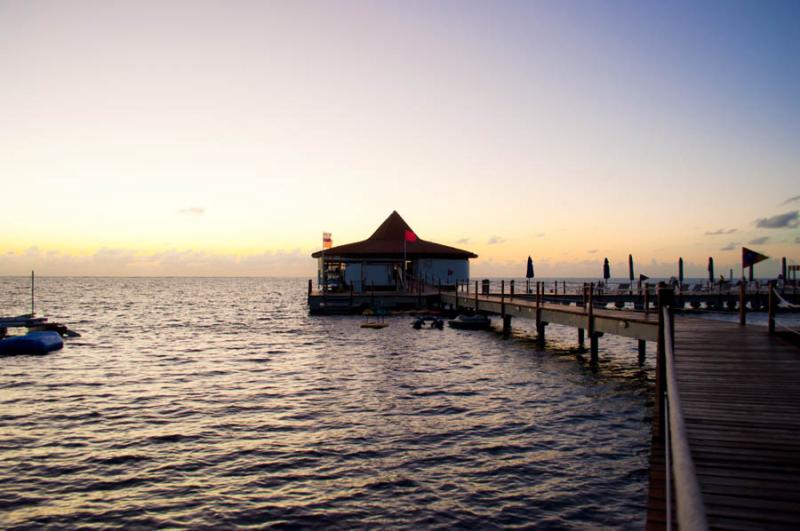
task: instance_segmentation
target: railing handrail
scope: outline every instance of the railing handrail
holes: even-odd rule
[[[665,418],[669,435],[669,446],[666,450],[672,453],[671,466],[674,478],[677,508],[677,520],[679,529],[704,531],[708,529],[705,507],[702,497],[688,442],[674,366],[673,326],[669,308],[662,307],[664,327],[664,351],[666,386],[665,390],[668,406],[668,414]],[[665,474],[670,478],[670,469]],[[668,514],[672,507],[667,507]]]

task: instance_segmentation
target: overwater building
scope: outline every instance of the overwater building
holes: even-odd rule
[[[318,283],[328,291],[349,291],[362,292],[368,290],[393,291],[405,291],[413,288],[421,282],[433,285],[454,286],[456,282],[469,279],[469,259],[478,257],[475,253],[421,239],[395,210],[377,229],[370,237],[362,241],[333,247],[312,253],[312,257],[318,259]]]

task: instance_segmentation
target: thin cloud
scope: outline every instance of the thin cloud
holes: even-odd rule
[[[587,251],[588,254],[594,254],[598,252],[598,249],[592,249]]]
[[[488,241],[488,245],[492,245],[501,244],[507,241],[503,238],[495,235],[491,237]]]
[[[784,205],[799,201],[800,201],[800,195],[796,195],[787,199],[783,202],[782,201],[781,206]]]
[[[457,244],[468,244],[470,241],[470,239],[468,238],[463,238],[456,241]]]
[[[760,218],[755,221],[756,226],[759,228],[793,228],[798,226],[798,219],[800,215],[800,211],[793,211],[767,218]]]
[[[762,245],[768,242],[769,238],[770,237],[764,236],[760,237],[758,237],[753,239],[748,242],[748,244],[755,245]]]
[[[739,242],[732,242],[727,245],[721,248],[720,250],[723,251],[729,251],[736,250],[736,248],[740,245]]]
[[[205,213],[205,207],[189,207],[191,208],[182,209],[178,210],[178,214],[182,215],[199,216],[203,216]]]
[[[537,239],[538,238],[542,238],[545,237],[545,233],[540,233],[536,234]]]
[[[706,231],[704,234],[707,236],[711,236],[726,235],[734,233],[738,230],[734,228],[728,229],[723,229],[721,228],[715,231]]]

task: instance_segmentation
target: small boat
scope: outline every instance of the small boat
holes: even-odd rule
[[[465,315],[460,315],[455,319],[448,321],[448,325],[452,328],[460,329],[475,330],[487,329],[490,327],[491,323],[490,319],[483,314],[469,316]]]
[[[38,331],[34,332],[30,332],[24,335],[7,337],[0,340],[0,355],[43,355],[55,350],[63,348],[63,340],[60,334],[54,331]]]
[[[413,328],[418,330],[422,328],[427,324],[430,329],[436,328],[440,330],[443,329],[444,321],[440,318],[436,316],[420,316],[412,323]]]

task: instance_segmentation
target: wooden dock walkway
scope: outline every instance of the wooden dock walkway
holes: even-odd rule
[[[780,338],[768,334],[766,328],[693,318],[677,317],[675,321],[674,344],[674,366],[689,446],[710,528],[800,528],[800,378],[800,349]],[[664,528],[664,515],[658,511],[659,497],[663,508],[664,487],[651,480],[651,500],[648,522],[650,528]],[[664,477],[663,467],[659,475],[657,468],[659,456],[654,452],[654,468],[651,478]]]
[[[686,524],[683,505],[697,505],[702,520],[711,528],[761,529],[766,528],[800,529],[800,349],[778,336],[769,334],[767,328],[691,317],[673,317],[670,309],[664,313],[674,322],[669,327],[659,323],[659,309],[651,313],[609,310],[544,302],[542,295],[535,299],[493,295],[442,293],[441,302],[457,308],[504,316],[504,328],[511,317],[531,318],[545,324],[551,322],[584,329],[590,337],[610,333],[658,343],[657,378],[647,525],[651,529],[667,528],[667,476],[672,483],[673,494],[671,520],[675,527],[682,520],[685,528],[705,529],[704,525]],[[669,444],[664,439],[663,418],[678,416],[669,421]],[[668,369],[664,356],[671,356],[672,382],[667,385]],[[674,393],[670,400],[672,412],[662,403],[665,394]],[[661,334],[671,330],[674,338],[668,346]],[[669,289],[667,305],[672,303],[672,293]],[[537,327],[543,341],[544,327]],[[672,456],[669,467],[667,452]]]
[[[648,529],[683,528],[688,529],[728,528],[733,529],[800,529],[800,348],[762,327],[673,315],[673,307],[682,305],[670,288],[659,291],[657,307],[652,312],[597,309],[591,295],[578,301],[547,302],[540,284],[536,296],[452,291],[424,294],[428,299],[453,310],[493,314],[502,317],[504,331],[509,331],[513,317],[536,320],[537,340],[543,344],[548,323],[576,327],[581,347],[585,336],[591,343],[592,363],[597,363],[598,340],[605,332],[639,340],[639,363],[644,361],[645,341],[657,341],[655,414],[653,421],[647,523]],[[771,324],[775,314],[775,299],[768,298]]]

